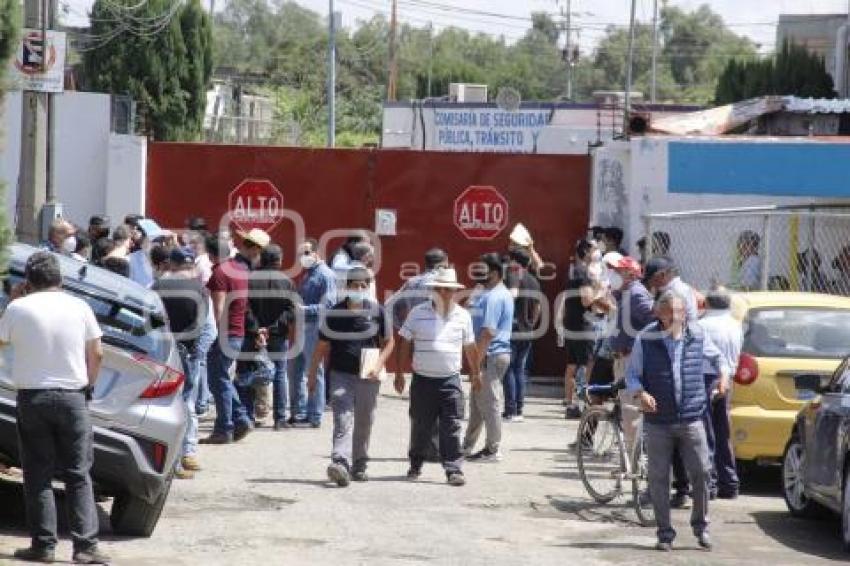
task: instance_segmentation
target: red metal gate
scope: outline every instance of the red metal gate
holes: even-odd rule
[[[446,249],[466,284],[467,265],[484,252],[507,250],[509,229],[519,221],[528,227],[543,258],[557,266],[542,285],[551,302],[563,288],[569,259],[576,240],[585,234],[588,220],[590,160],[588,156],[573,156],[419,152],[388,150],[339,150],[154,143],[149,146],[147,214],[169,227],[183,227],[189,216],[200,215],[215,223],[227,212],[229,193],[246,178],[268,179],[283,193],[285,210],[297,212],[304,221],[307,235],[318,239],[329,230],[355,228],[375,229],[375,209],[395,210],[398,235],[381,237],[382,260],[378,278],[379,294],[400,287],[404,264],[421,263],[425,250],[435,245]],[[509,203],[508,228],[492,241],[467,240],[454,223],[454,200],[468,187],[475,185],[494,186]],[[551,334],[539,340],[535,350],[535,374],[552,375],[562,373],[564,364]],[[271,234],[292,261],[296,235],[294,224],[285,218]]]

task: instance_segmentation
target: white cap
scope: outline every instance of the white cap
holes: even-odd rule
[[[529,232],[522,223],[518,223],[511,232],[509,237],[512,242],[518,245],[525,247],[530,246],[533,242],[532,238]]]

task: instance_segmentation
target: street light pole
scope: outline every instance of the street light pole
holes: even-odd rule
[[[631,0],[631,9],[628,48],[625,91],[624,96],[624,110],[623,135],[627,140],[629,137],[630,108],[631,102],[631,93],[633,77],[634,44],[635,36],[636,0]]]
[[[658,0],[654,0],[653,11],[653,29],[651,71],[651,82],[650,97],[651,103],[655,104],[657,100],[657,72],[658,38]]]

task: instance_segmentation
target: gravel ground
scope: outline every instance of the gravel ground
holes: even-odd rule
[[[195,480],[176,482],[155,534],[149,539],[126,539],[110,535],[107,516],[109,503],[102,504],[103,547],[118,564],[149,565],[318,564],[448,564],[467,565],[562,564],[573,559],[584,565],[657,563],[661,557],[652,548],[655,532],[638,526],[632,510],[622,501],[603,506],[594,504],[582,489],[574,458],[564,448],[575,432],[575,421],[565,421],[554,389],[534,387],[528,406],[526,422],[505,425],[505,460],[499,464],[466,465],[467,487],[448,487],[440,466],[427,464],[421,480],[412,484],[403,479],[407,468],[405,455],[409,430],[406,398],[399,398],[385,383],[372,440],[371,482],[342,489],[327,485],[325,473],[330,446],[330,418],[319,430],[299,429],[276,432],[264,427],[237,445],[203,447],[200,456],[204,469]],[[712,532],[716,547],[712,554],[698,550],[687,526],[687,512],[677,512],[674,517],[680,534],[674,553],[662,557],[665,564],[741,564],[744,560],[773,566],[828,563],[849,558],[841,552],[837,521],[802,521],[789,518],[778,490],[778,471],[763,470],[746,478],[744,494],[737,500],[712,503]],[[9,563],[12,550],[27,543],[20,484],[0,481],[0,563]],[[65,535],[58,551],[61,557],[70,557],[70,543]]]

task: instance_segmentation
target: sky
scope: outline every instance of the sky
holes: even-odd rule
[[[558,12],[560,7],[565,7],[567,0],[456,0],[399,0],[399,18],[419,28],[431,22],[437,29],[451,25],[495,35],[504,35],[510,42],[520,38],[531,23],[528,19],[533,11]],[[670,0],[671,4],[690,11],[706,3],[719,13],[734,31],[752,38],[766,53],[774,48],[776,23],[779,14],[836,13],[847,13],[849,0]],[[629,20],[630,0],[571,0],[574,25],[577,29],[573,42],[577,41],[583,50],[590,51],[602,35],[606,24],[627,25]],[[351,26],[359,19],[368,19],[377,12],[389,13],[390,0],[335,0],[335,10],[342,13],[344,26]],[[68,6],[68,22],[76,26],[85,22],[85,15],[93,0],[60,0],[60,4]],[[637,20],[650,23],[652,16],[653,0],[637,0]],[[299,4],[322,13],[327,13],[330,0],[294,0]],[[464,10],[485,11],[494,15],[486,16],[448,10],[440,6],[453,6]],[[227,0],[216,0],[217,10],[224,6]],[[201,0],[206,6],[210,0]]]

